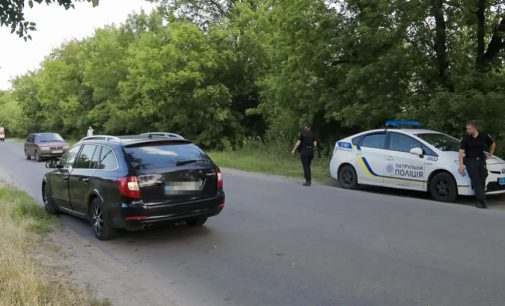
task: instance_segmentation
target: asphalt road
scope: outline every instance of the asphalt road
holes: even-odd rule
[[[149,288],[150,299],[144,304],[213,305],[455,305],[503,305],[505,301],[505,210],[480,210],[464,204],[443,204],[430,201],[418,196],[405,196],[380,192],[348,191],[328,186],[302,187],[297,181],[229,170],[225,172],[225,188],[228,197],[227,206],[221,215],[210,220],[204,229],[193,229],[183,226],[136,233],[127,233],[110,242],[95,241],[86,223],[70,217],[61,217],[64,227],[72,230],[82,239],[108,256],[111,262],[118,262],[131,269],[131,283]],[[17,143],[0,144],[0,177],[7,178],[39,200],[40,181],[45,170],[44,165],[24,160],[22,146]]]

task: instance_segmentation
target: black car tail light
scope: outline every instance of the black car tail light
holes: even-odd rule
[[[219,169],[217,172],[217,189],[219,190],[223,190],[224,186],[224,182],[222,173]]]
[[[141,197],[140,187],[138,177],[134,176],[130,176],[126,177],[120,178],[119,183],[119,190],[121,195],[127,198],[135,200],[139,200]]]

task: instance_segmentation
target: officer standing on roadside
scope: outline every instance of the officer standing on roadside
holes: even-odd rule
[[[480,132],[476,122],[474,121],[469,121],[466,125],[466,134],[462,140],[459,153],[459,171],[461,175],[465,176],[465,168],[471,180],[472,187],[474,191],[477,202],[476,206],[483,209],[487,208],[486,195],[485,196],[486,186],[486,179],[488,175],[486,161],[489,157],[495,153],[496,147],[495,141],[487,134]]]
[[[87,131],[87,137],[95,136],[94,135],[94,130],[92,126],[89,126],[88,130]]]
[[[294,147],[292,151],[293,156],[297,151],[299,151],[303,168],[305,181],[304,186],[310,186],[312,181],[311,174],[311,163],[314,157],[314,153],[317,147],[317,141],[313,133],[312,133],[310,125],[306,124],[300,133],[299,138]]]

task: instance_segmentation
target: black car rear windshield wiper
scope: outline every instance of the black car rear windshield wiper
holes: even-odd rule
[[[208,162],[208,160],[202,159],[195,159],[193,160],[184,160],[178,161],[176,162],[176,166],[180,166],[194,163],[201,162]]]

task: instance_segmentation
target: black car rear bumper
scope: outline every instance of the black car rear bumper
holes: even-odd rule
[[[162,203],[150,204],[142,203],[128,204],[124,203],[119,207],[119,211],[112,211],[112,218],[114,227],[130,230],[135,230],[143,228],[147,226],[164,223],[173,223],[195,217],[211,217],[219,214],[224,207],[225,199],[224,193],[220,193],[217,197],[201,199],[180,203]]]

